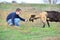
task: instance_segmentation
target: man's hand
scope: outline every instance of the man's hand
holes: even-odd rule
[[[25,19],[25,23],[26,22],[29,20]]]

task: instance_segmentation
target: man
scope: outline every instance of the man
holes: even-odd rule
[[[16,12],[12,12],[8,15],[6,19],[7,23],[11,26],[16,25],[14,26],[19,26],[19,24],[20,20],[25,21],[26,21],[26,20],[20,17],[19,18],[19,14],[21,14],[21,10],[22,9],[18,8],[17,7]]]

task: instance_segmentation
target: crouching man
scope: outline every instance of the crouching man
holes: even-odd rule
[[[25,19],[20,17],[19,14],[21,14],[21,10],[22,11],[19,7],[18,9],[17,7],[16,12],[12,12],[9,14],[8,15],[6,19],[7,23],[11,26],[15,26],[13,25],[17,26],[21,25],[19,24],[20,20],[25,21],[27,21]]]

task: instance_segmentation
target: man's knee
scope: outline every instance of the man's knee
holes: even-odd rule
[[[17,23],[21,20],[19,18],[15,18],[14,21],[16,23]]]

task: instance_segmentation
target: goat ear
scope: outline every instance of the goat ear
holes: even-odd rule
[[[35,15],[31,15],[31,17],[35,17]]]

